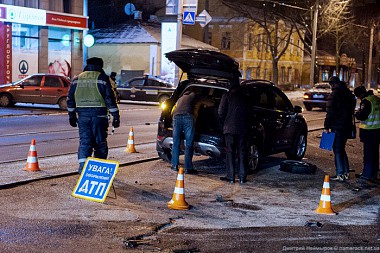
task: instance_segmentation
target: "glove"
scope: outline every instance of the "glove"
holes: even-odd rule
[[[69,122],[72,127],[77,127],[77,117],[75,116],[71,116],[73,117],[69,117]]]
[[[120,117],[118,116],[114,116],[113,119],[112,125],[114,128],[118,128],[120,125]]]

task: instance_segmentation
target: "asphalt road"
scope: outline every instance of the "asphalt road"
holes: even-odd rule
[[[345,183],[331,182],[331,196],[332,206],[337,215],[327,215],[317,214],[313,211],[318,207],[325,173],[334,175],[333,155],[329,152],[319,149],[319,132],[314,132],[309,135],[307,154],[304,160],[317,166],[317,172],[311,175],[288,173],[279,170],[279,165],[285,158],[282,154],[266,158],[259,172],[248,177],[248,183],[244,185],[236,184],[232,185],[218,180],[224,173],[224,162],[195,157],[195,167],[201,172],[197,175],[185,175],[185,197],[191,208],[185,211],[170,210],[166,205],[172,197],[177,174],[169,169],[169,164],[159,160],[146,163],[121,167],[114,181],[115,191],[110,191],[105,203],[97,203],[72,197],[71,193],[78,179],[77,175],[33,182],[15,187],[1,190],[0,200],[3,204],[0,213],[0,252],[311,252],[378,252],[380,248],[380,217],[379,213],[380,189],[378,185],[359,185],[352,172],[350,181]],[[361,152],[358,140],[349,140],[348,150],[351,167],[358,173],[361,167]],[[145,150],[138,147],[140,154],[148,153],[152,147]],[[126,160],[133,156],[126,154]],[[358,191],[354,191],[358,186],[362,188]]]

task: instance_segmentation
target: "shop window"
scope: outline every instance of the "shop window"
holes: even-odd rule
[[[52,11],[60,12],[64,12],[64,1],[62,0],[49,0],[49,10]]]
[[[289,80],[286,80],[290,83],[292,80],[292,75],[291,77],[292,71],[291,73],[292,68],[291,67],[288,67],[287,71],[288,69],[287,78]]]
[[[39,30],[38,26],[27,25],[23,24],[12,23],[12,80],[18,80],[25,77],[30,74],[38,73],[38,62],[39,40]]]
[[[281,67],[281,82],[284,83],[285,83],[285,76],[286,78],[285,71],[285,67]]]
[[[253,34],[254,33],[250,32],[248,38],[248,50],[253,50]]]
[[[259,34],[257,36],[257,50],[260,52],[262,49],[262,43],[263,45],[262,40],[262,36],[263,35]]]
[[[52,74],[61,74],[67,77],[71,77],[71,49],[72,45],[71,36],[71,30],[62,28],[49,27],[48,32],[48,60],[49,64],[48,68],[48,72]]]
[[[231,42],[231,33],[229,32],[225,32],[222,34],[221,45],[221,49],[224,50],[229,50],[231,45],[230,46]]]
[[[256,70],[256,79],[259,79],[260,77],[260,67],[257,67]]]
[[[210,44],[208,45],[212,45],[212,32],[209,31],[204,33],[205,43]]]
[[[0,1],[0,3],[2,3],[10,5],[25,7],[35,8],[39,8],[39,0],[3,0],[5,1]]]

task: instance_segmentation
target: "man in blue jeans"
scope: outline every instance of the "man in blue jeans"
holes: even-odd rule
[[[181,137],[183,131],[185,138],[185,152],[184,169],[185,173],[190,174],[195,174],[197,171],[193,167],[192,161],[193,153],[193,149],[195,129],[195,124],[194,111],[196,94],[191,91],[186,91],[178,100],[174,109],[172,113],[173,117],[173,136],[172,159],[172,170],[178,170],[180,149]]]
[[[335,137],[333,145],[334,158],[336,170],[336,175],[329,179],[342,182],[349,179],[349,163],[345,148],[348,139],[351,133],[351,128],[354,110],[357,101],[351,91],[347,88],[346,83],[341,81],[338,77],[334,76],[329,79],[329,84],[331,85],[332,91],[327,100],[326,111],[326,115],[324,123],[324,131],[327,132],[331,131],[335,133]]]

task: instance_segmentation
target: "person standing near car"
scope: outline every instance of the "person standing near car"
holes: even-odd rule
[[[69,120],[70,126],[79,128],[79,137],[80,139],[78,151],[78,159],[79,165],[78,172],[81,173],[86,159],[94,154],[95,158],[106,159],[108,155],[107,134],[108,136],[108,110],[113,117],[112,127],[117,128],[120,126],[120,116],[114,93],[110,84],[109,77],[103,72],[103,59],[94,57],[87,60],[87,65],[82,73],[73,79],[69,89],[67,101]]]
[[[120,95],[118,91],[117,90],[116,75],[118,74],[115,72],[111,72],[110,77],[110,83],[113,90],[116,98],[116,102],[119,103],[120,101]]]
[[[359,137],[361,142],[363,142],[363,171],[360,176],[361,179],[368,180],[377,180],[378,173],[379,169],[379,155],[380,133],[380,99],[371,92],[367,92],[366,88],[363,86],[359,86],[354,89],[354,93],[361,101],[360,105],[359,110],[355,112],[356,119],[360,120],[359,129]]]
[[[218,116],[223,128],[223,133],[225,138],[226,154],[226,176],[219,179],[233,183],[235,182],[235,158],[237,153],[238,163],[238,168],[237,170],[240,184],[246,183],[247,179],[247,148],[248,150],[247,143],[249,126],[248,111],[248,103],[240,87],[238,78],[235,80],[231,81],[231,87],[229,92],[223,94],[218,110]]]
[[[185,137],[185,151],[184,168],[184,172],[188,174],[197,174],[197,170],[194,169],[192,164],[194,139],[196,123],[199,111],[203,108],[209,107],[214,105],[214,102],[204,94],[197,94],[193,91],[185,91],[182,95],[178,100],[172,110],[173,124],[173,136],[172,159],[172,164],[171,169],[177,171],[178,171],[181,138],[182,132]]]
[[[172,165],[171,169],[178,172],[181,139],[181,135],[183,132],[185,139],[185,149],[184,168],[184,172],[188,174],[195,174],[197,171],[193,167],[192,161],[193,155],[193,149],[195,129],[195,123],[194,112],[196,96],[195,92],[191,91],[185,91],[181,97],[178,100],[172,112],[173,120],[173,138],[172,157],[171,161]]]
[[[352,93],[347,87],[345,83],[341,81],[338,77],[332,76],[329,81],[332,91],[328,97],[326,107],[326,116],[324,122],[324,132],[331,132],[335,133],[335,137],[333,145],[334,161],[335,162],[336,174],[331,180],[342,182],[349,179],[349,163],[345,148],[347,141],[351,134],[352,119],[356,103],[356,99]]]

